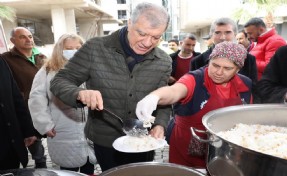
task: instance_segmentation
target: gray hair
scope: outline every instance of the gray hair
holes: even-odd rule
[[[237,25],[234,21],[234,20],[231,19],[226,17],[224,17],[222,18],[217,19],[211,24],[210,31],[210,35],[212,35],[214,33],[216,25],[217,26],[228,25],[228,24],[232,26],[233,31],[236,35],[238,33],[238,29]]]
[[[163,6],[159,6],[155,4],[146,2],[141,2],[143,3],[140,3],[136,6],[131,15],[131,22],[132,24],[136,23],[140,16],[143,16],[150,22],[151,26],[151,27],[155,28],[162,25],[166,25],[166,29],[168,26],[170,17],[167,11]]]
[[[27,28],[23,27],[16,27],[12,29],[10,33],[10,37],[14,37],[16,31],[20,29],[26,30],[30,32],[32,34],[31,31],[28,30]]]

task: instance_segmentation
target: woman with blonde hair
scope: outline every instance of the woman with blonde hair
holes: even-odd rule
[[[32,87],[29,100],[29,107],[35,128],[43,135],[46,134],[47,136],[48,151],[52,161],[53,162],[60,166],[60,169],[75,171],[79,171],[85,174],[92,175],[94,172],[94,165],[96,160],[93,149],[90,145],[93,144],[85,138],[84,132],[84,128],[86,121],[86,109],[75,108],[67,105],[53,95],[50,91],[50,81],[60,69],[62,69],[68,61],[84,43],[83,39],[79,35],[73,34],[63,34],[55,45],[50,59],[45,64],[37,73],[33,81]]]

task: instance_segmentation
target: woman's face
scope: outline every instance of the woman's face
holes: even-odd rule
[[[67,50],[79,50],[77,49],[81,48],[82,45],[79,40],[75,39],[67,38],[64,43],[64,48],[62,49]]]
[[[210,60],[208,67],[208,74],[215,84],[220,84],[224,85],[229,82],[232,77],[239,71],[239,67],[232,61],[226,58],[214,58]]]

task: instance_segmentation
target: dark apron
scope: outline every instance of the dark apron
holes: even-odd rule
[[[193,156],[189,154],[189,145],[192,139],[190,127],[193,127],[200,130],[206,130],[202,123],[202,117],[207,113],[213,110],[229,106],[242,104],[240,96],[237,90],[235,90],[238,96],[235,98],[224,99],[220,98],[216,92],[215,84],[211,88],[210,97],[208,101],[202,109],[193,115],[189,118],[185,117],[176,116],[175,123],[174,127],[172,131],[170,141],[169,158],[169,162],[183,165],[191,167],[202,168],[206,168],[205,156]],[[198,136],[207,138],[202,134],[198,134]]]

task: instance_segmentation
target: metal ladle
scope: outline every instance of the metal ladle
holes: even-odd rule
[[[137,119],[123,119],[114,113],[109,110],[105,108],[103,110],[109,114],[113,117],[118,119],[122,124],[123,128],[123,132],[127,135],[130,136],[139,137],[148,135],[148,131],[147,128],[143,127],[143,122]]]

